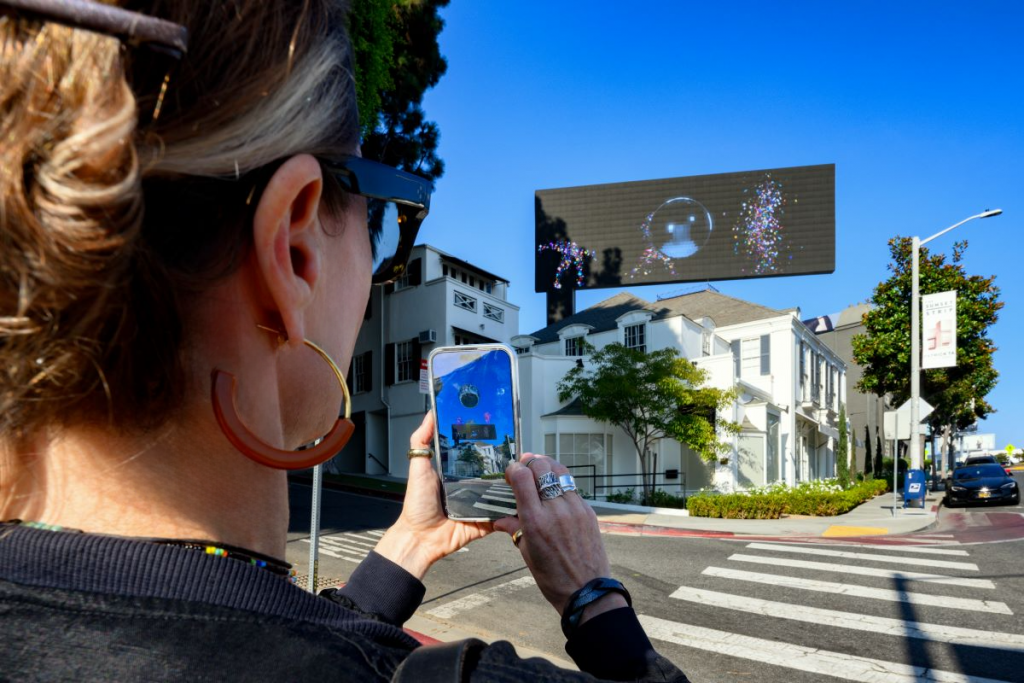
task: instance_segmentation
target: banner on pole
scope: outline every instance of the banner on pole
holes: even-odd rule
[[[949,367],[956,367],[956,291],[949,291],[922,296],[922,318],[923,340],[922,369]]]
[[[428,359],[421,359],[420,362],[419,385],[419,393],[424,394],[429,394],[428,364]]]

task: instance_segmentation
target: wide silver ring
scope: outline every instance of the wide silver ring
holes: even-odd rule
[[[574,478],[571,474],[563,474],[558,477],[558,482],[562,490],[566,492],[571,491],[577,491],[577,487]]]
[[[542,487],[538,490],[541,500],[550,500],[562,496],[564,493],[560,486],[555,482]]]

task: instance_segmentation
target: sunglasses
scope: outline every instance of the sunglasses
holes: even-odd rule
[[[419,228],[429,211],[430,196],[433,189],[431,182],[419,176],[359,156],[347,156],[321,162],[323,168],[335,178],[344,191],[366,197],[368,208],[368,225],[373,256],[373,284],[386,284],[400,278],[405,271]]]

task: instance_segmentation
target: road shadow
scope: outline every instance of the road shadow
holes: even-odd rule
[[[321,493],[320,533],[325,534],[389,528],[397,519],[401,511],[401,503],[386,499],[343,493],[326,489]],[[289,540],[308,536],[310,530],[312,493],[313,487],[299,484],[289,483]],[[304,534],[297,538],[294,534]]]

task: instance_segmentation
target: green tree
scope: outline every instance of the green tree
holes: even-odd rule
[[[936,433],[947,427],[960,430],[995,411],[985,398],[996,384],[998,375],[992,362],[996,347],[988,336],[988,330],[997,319],[1003,303],[999,301],[999,288],[994,285],[994,278],[967,274],[962,264],[967,242],[954,243],[952,258],[948,263],[944,254],[933,254],[921,247],[919,280],[921,295],[953,290],[957,292],[957,363],[955,367],[924,370],[921,379],[921,394],[936,410],[926,419]],[[892,276],[875,287],[871,301],[875,307],[862,318],[867,332],[853,338],[854,360],[865,369],[856,389],[882,396],[890,393],[895,406],[904,403],[910,396],[910,336],[912,252],[911,238],[895,237],[889,243],[892,260],[889,267]]]
[[[839,433],[836,450],[836,473],[839,485],[844,490],[849,487],[851,475],[849,464],[849,453],[847,427],[845,408],[844,404],[840,403],[839,416]]]
[[[450,0],[353,0],[348,22],[354,51],[354,66],[362,132],[362,155],[435,180],[444,173],[444,163],[436,154],[440,135],[437,124],[427,120],[421,106],[424,93],[437,84],[446,71],[448,63],[440,53],[437,39],[445,24],[438,13]]]
[[[655,489],[654,472],[648,455],[650,446],[659,439],[672,438],[689,447],[707,462],[714,462],[732,447],[723,437],[738,433],[740,425],[720,418],[722,411],[733,403],[739,394],[735,389],[720,389],[706,385],[707,374],[671,347],[646,353],[614,343],[599,350],[585,346],[589,359],[570,370],[557,385],[560,401],[579,400],[583,413],[590,418],[620,427],[632,442],[640,460],[644,503],[650,501]]]
[[[865,464],[864,471],[866,479],[873,479],[873,473],[872,450],[869,427],[865,424]]]

